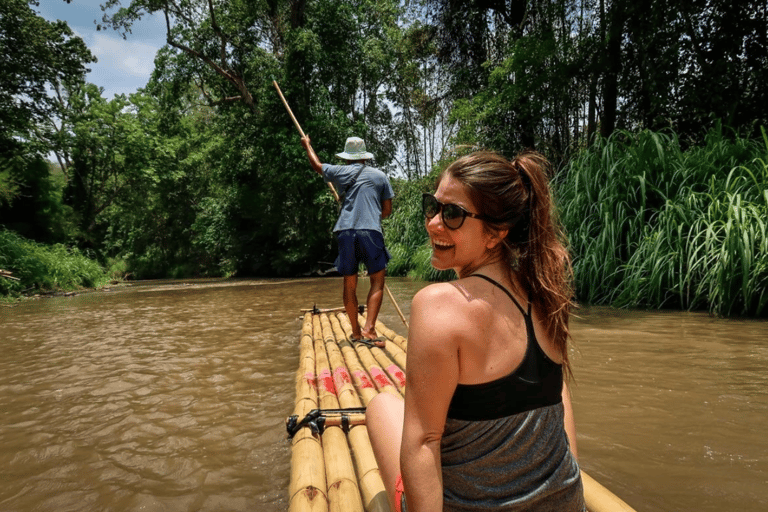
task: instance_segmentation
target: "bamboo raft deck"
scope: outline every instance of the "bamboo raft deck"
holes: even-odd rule
[[[296,380],[296,397],[293,415],[285,421],[291,438],[291,473],[289,489],[289,511],[294,512],[363,512],[390,512],[386,492],[373,453],[365,424],[364,409],[378,392],[404,396],[407,340],[377,320],[376,331],[388,339],[384,349],[350,341],[352,330],[347,315],[338,309],[304,311],[300,339],[300,357]],[[630,506],[582,471],[586,503],[589,512],[635,512]],[[326,414],[317,415],[320,409]],[[365,317],[360,316],[361,326]]]

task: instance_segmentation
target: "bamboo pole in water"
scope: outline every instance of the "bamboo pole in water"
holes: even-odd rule
[[[322,441],[325,463],[329,508],[330,512],[363,512],[361,497],[348,443],[344,432],[340,426],[330,426],[325,428],[322,437]],[[321,409],[339,409],[339,403],[325,347],[325,341],[321,326],[321,318],[314,316],[313,321],[315,355],[318,378],[318,398]]]
[[[320,438],[313,435],[309,428],[303,428],[293,436],[292,442],[291,473],[289,491],[289,512],[328,512],[327,490],[323,454]],[[300,362],[296,378],[296,396],[294,413],[299,419],[303,418],[312,410],[317,408],[317,390],[312,330],[312,314],[306,314],[304,318],[300,343]]]

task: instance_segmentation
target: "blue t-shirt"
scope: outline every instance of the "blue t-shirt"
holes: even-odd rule
[[[382,232],[381,223],[382,202],[395,196],[388,178],[383,172],[375,168],[358,163],[347,165],[340,165],[322,164],[322,168],[324,180],[333,184],[339,194],[346,191],[338,219],[333,229],[334,233],[348,229],[366,229]],[[362,166],[365,166],[353,184],[349,186]]]

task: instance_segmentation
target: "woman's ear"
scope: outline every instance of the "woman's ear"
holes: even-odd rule
[[[489,251],[493,249],[507,237],[509,230],[507,229],[503,229],[499,230],[492,230],[490,231],[486,240],[486,247]]]

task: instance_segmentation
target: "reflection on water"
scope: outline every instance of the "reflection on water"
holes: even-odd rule
[[[293,410],[294,376],[298,363],[299,316],[301,308],[340,306],[341,279],[326,279],[166,283],[145,283],[108,292],[39,300],[0,311],[0,510],[154,510],[177,511],[237,510],[283,511],[288,506],[289,452],[283,421]],[[768,322],[715,319],[701,313],[617,311],[605,308],[585,308],[574,321],[576,383],[573,390],[580,456],[584,469],[640,511],[768,510],[768,442],[760,429],[768,415]],[[387,283],[407,316],[411,297],[424,284],[392,278]],[[407,334],[395,309],[386,297],[380,319],[395,331]],[[368,284],[362,280],[359,295],[364,299]]]

